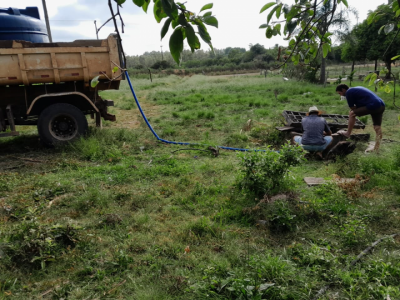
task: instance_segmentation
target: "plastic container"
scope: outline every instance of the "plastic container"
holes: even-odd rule
[[[22,40],[31,42],[36,43],[47,43],[49,42],[47,30],[44,22],[41,22],[39,12],[37,7],[27,7],[24,9],[9,8],[7,9],[0,9],[0,40]]]

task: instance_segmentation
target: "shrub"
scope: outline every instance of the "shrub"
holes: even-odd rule
[[[269,125],[258,126],[251,129],[250,136],[258,140],[259,143],[269,145],[276,146],[281,145],[284,140],[285,140],[285,136],[284,133],[275,129],[276,126],[279,126],[279,122],[274,122],[273,124]]]
[[[282,232],[295,230],[297,221],[297,216],[292,211],[287,202],[283,201],[277,201],[272,204],[270,211],[270,217],[269,215],[270,223],[270,227],[275,231]]]
[[[288,143],[286,143],[279,152],[273,151],[269,149],[265,152],[255,152],[239,153],[238,156],[240,158],[241,174],[241,178],[239,184],[240,187],[250,191],[261,197],[266,194],[269,193],[277,192],[282,186],[291,166],[299,165],[303,159],[303,149],[298,145],[293,146]]]

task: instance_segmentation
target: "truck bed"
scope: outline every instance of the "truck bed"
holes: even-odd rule
[[[66,82],[83,81],[87,86],[92,78],[100,75],[100,79],[108,79],[115,78],[111,84],[99,84],[98,90],[113,89],[118,89],[119,81],[123,78],[120,70],[113,74],[113,69],[116,65],[121,66],[117,42],[114,36],[110,35],[106,40],[79,40],[68,43],[32,43],[24,41],[0,41],[0,86],[10,86],[23,85],[27,86],[32,84],[47,83],[54,83],[56,84]]]

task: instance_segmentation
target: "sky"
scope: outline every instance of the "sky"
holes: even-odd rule
[[[186,6],[188,10],[198,13],[202,6],[210,2],[215,3],[212,12],[219,20],[219,29],[209,26],[209,30],[214,48],[220,49],[228,47],[240,47],[248,49],[250,44],[260,44],[271,49],[276,43],[283,45],[287,43],[279,36],[268,40],[265,36],[265,29],[259,29],[260,25],[266,22],[267,12],[260,14],[260,9],[271,0],[186,0]],[[52,34],[54,42],[66,42],[81,39],[96,39],[94,19],[99,27],[111,16],[107,0],[46,0]],[[159,25],[154,18],[151,6],[147,14],[133,4],[131,0],[127,0],[120,12],[125,23],[125,32],[122,36],[124,48],[127,55],[139,55],[145,52],[160,51],[161,48],[168,51],[168,43],[171,30],[164,39],[160,41],[160,32],[164,19]],[[387,0],[368,0],[348,0],[349,5],[356,8],[359,14],[358,22],[362,22],[366,17],[369,10],[375,10],[378,5],[387,3]],[[44,17],[42,5],[42,0],[0,0],[0,7],[4,8],[9,7],[11,2],[14,8],[24,8],[28,6],[35,6],[39,7],[41,17],[44,22]],[[100,39],[105,38],[115,30],[111,23],[102,28],[98,35]],[[202,50],[209,50],[208,46],[203,41]],[[294,0],[282,0],[283,3],[291,4]],[[352,16],[352,23],[357,25],[357,19]]]

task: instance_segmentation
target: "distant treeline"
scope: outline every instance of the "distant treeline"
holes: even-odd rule
[[[128,69],[133,69],[137,71],[143,70],[143,72],[147,72],[148,67],[153,70],[184,69],[191,73],[213,72],[247,70],[266,69],[273,65],[277,57],[279,45],[275,45],[272,49],[267,49],[260,44],[250,45],[250,50],[246,51],[246,48],[230,47],[223,49],[216,49],[213,53],[210,49],[209,51],[200,50],[193,53],[187,49],[183,51],[180,67],[175,63],[170,53],[158,51],[146,52],[140,56],[127,56],[127,65]]]
[[[163,73],[170,74],[178,74],[191,73],[196,74],[203,73],[217,73],[232,72],[269,69],[275,66],[280,46],[277,44],[273,47],[268,49],[259,44],[251,45],[248,51],[244,48],[230,47],[223,49],[217,49],[213,52],[210,50],[206,51],[200,50],[193,53],[189,50],[184,50],[180,66],[177,65],[168,51],[159,51],[145,52],[144,54],[135,56],[127,56],[127,68],[136,74],[147,73],[149,68],[154,72],[164,70]],[[328,64],[336,64],[345,62],[341,58],[342,45],[337,47],[333,47],[333,51],[328,55]]]

